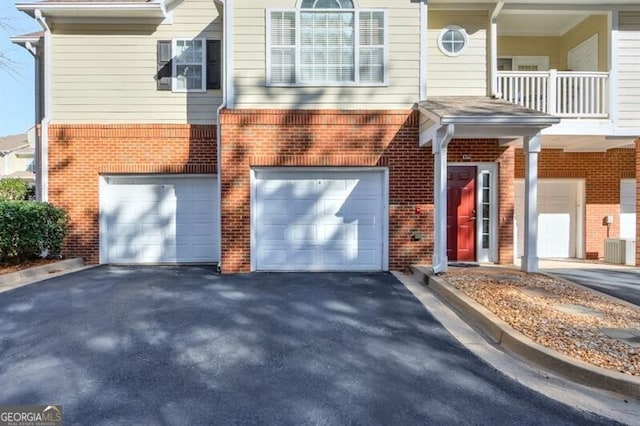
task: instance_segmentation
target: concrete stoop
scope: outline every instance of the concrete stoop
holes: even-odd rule
[[[575,382],[595,388],[619,394],[628,397],[640,400],[640,378],[598,367],[549,349],[535,342],[516,330],[487,309],[433,273],[430,268],[422,266],[411,266],[414,279],[423,285],[427,286],[437,297],[454,310],[464,321],[477,330],[488,340],[506,351],[523,359],[541,368]]]

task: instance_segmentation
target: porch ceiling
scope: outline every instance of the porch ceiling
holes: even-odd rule
[[[467,139],[488,138],[494,138],[510,140],[527,136],[533,136],[541,130],[552,125],[560,122],[560,118],[524,107],[499,99],[487,97],[434,97],[419,103],[418,107],[421,112],[428,120],[421,128],[421,146],[429,145],[431,138],[439,128],[451,124],[455,126],[455,138]]]

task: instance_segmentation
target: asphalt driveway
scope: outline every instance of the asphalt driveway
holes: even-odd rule
[[[256,274],[221,276],[204,267],[98,267],[0,294],[0,404],[63,404],[65,424],[379,424],[390,425],[433,424],[612,424],[604,419],[569,408],[515,383],[478,359],[455,341],[391,274]]]
[[[547,262],[546,268],[540,268],[544,271],[615,297],[631,303],[640,306],[640,268],[630,267],[616,267],[612,265],[604,264],[592,264],[581,262]]]

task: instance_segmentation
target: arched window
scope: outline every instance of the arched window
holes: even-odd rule
[[[335,8],[342,9],[354,9],[354,5],[353,1],[349,0],[303,0],[300,6],[301,9],[331,9]]]
[[[386,63],[386,11],[378,9],[360,9],[353,0],[301,0],[297,9],[279,10],[268,10],[267,61],[267,85],[321,85],[384,84]]]

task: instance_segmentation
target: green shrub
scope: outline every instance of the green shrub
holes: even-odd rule
[[[0,262],[20,262],[40,255],[45,251],[51,254],[59,254],[62,242],[67,230],[68,218],[66,212],[47,203],[31,201],[0,201]]]
[[[23,181],[19,179],[13,178],[6,178],[0,180],[0,201],[13,200],[23,200],[27,199],[29,188],[27,184]]]

